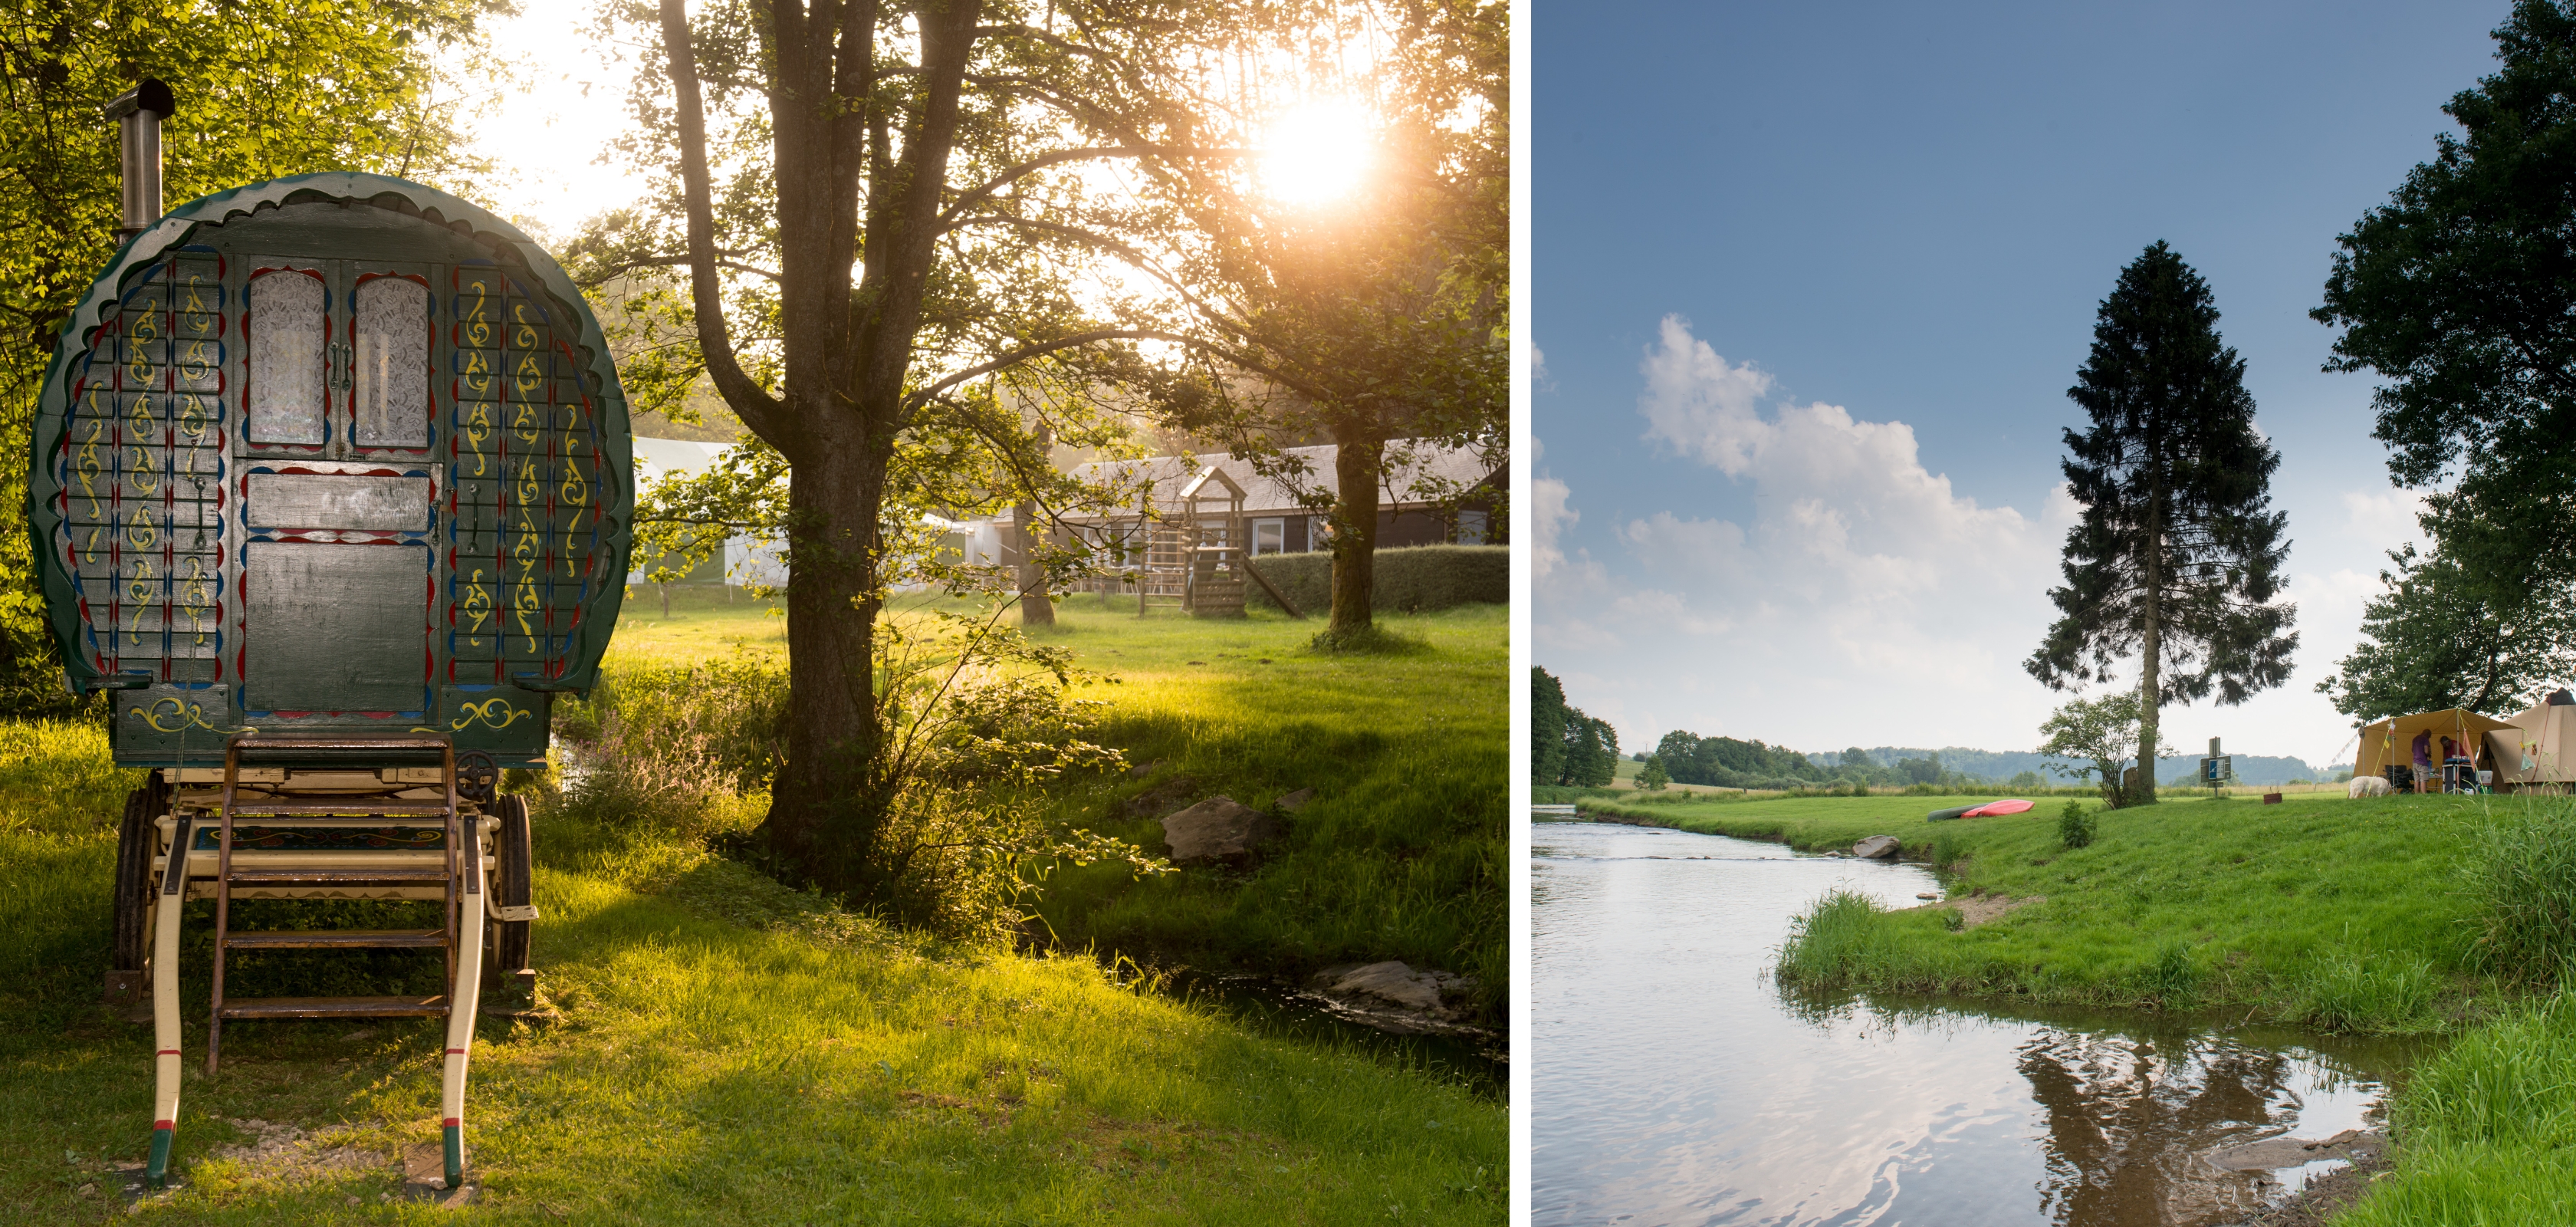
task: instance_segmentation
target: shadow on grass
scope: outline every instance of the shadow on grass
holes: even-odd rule
[[[1437,650],[1428,641],[1399,634],[1372,625],[1347,632],[1337,633],[1330,630],[1319,632],[1308,643],[1305,650],[1319,655],[1342,656],[1410,656],[1434,654]]]

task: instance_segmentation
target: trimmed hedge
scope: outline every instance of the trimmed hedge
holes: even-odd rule
[[[1417,612],[1444,609],[1467,603],[1508,603],[1510,549],[1506,546],[1431,545],[1381,549],[1375,555],[1372,609],[1378,612]],[[1309,617],[1329,617],[1331,596],[1331,554],[1317,553],[1264,555],[1254,561],[1261,574]],[[1247,602],[1262,609],[1278,609],[1258,584],[1247,584]]]

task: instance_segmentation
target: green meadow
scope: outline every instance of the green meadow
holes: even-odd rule
[[[1073,601],[1054,636],[1116,679],[1093,688],[1114,704],[1105,737],[1153,772],[1078,783],[1049,796],[1058,819],[1142,841],[1156,832],[1122,802],[1179,774],[1252,805],[1312,786],[1276,851],[1250,870],[1163,876],[1060,868],[1037,883],[1035,937],[1016,947],[932,941],[800,893],[669,833],[540,809],[535,960],[552,1018],[482,1021],[467,1112],[471,1164],[485,1191],[473,1218],[497,1222],[1199,1223],[1498,1222],[1505,1216],[1508,1110],[1458,1076],[1369,1044],[1284,1036],[1223,1009],[1159,992],[1151,969],[1184,966],[1291,976],[1330,962],[1392,957],[1488,977],[1490,1003],[1503,988],[1504,625],[1499,609],[1385,619],[1414,648],[1391,655],[1321,656],[1303,648],[1317,624],[1258,618],[1228,624],[1085,610]],[[95,1003],[107,953],[114,818],[140,773],[114,770],[95,728],[11,723],[0,738],[0,972],[0,1219],[43,1224],[125,1220],[118,1165],[141,1161],[149,1127],[150,1032]],[[219,1076],[201,1077],[206,962],[200,942],[181,970],[190,1068],[177,1135],[181,1192],[140,1212],[145,1222],[434,1222],[442,1212],[402,1200],[390,1154],[435,1137],[439,1037],[429,1021],[232,1023]],[[667,621],[650,590],[629,601],[610,668],[774,650],[779,621],[750,600],[679,589]],[[331,973],[279,964],[247,972],[286,984]],[[304,1133],[297,1145],[257,1149],[283,1125]]]
[[[2052,1003],[2194,1009],[2368,1031],[2437,1031],[2468,1017],[2497,991],[2472,958],[2480,936],[2464,854],[2476,848],[2499,807],[2480,800],[2426,796],[2353,801],[2317,792],[2267,806],[2250,797],[2215,801],[2175,793],[2158,805],[2110,811],[2078,798],[2097,826],[2089,847],[2064,847],[2058,821],[2068,798],[2043,798],[2025,815],[1930,823],[1927,812],[1990,799],[1914,795],[1717,802],[1586,799],[1585,811],[1709,833],[1785,842],[1806,850],[1847,849],[1862,837],[1887,833],[1903,841],[1902,858],[1936,865],[1950,897],[1981,895],[2039,900],[1982,925],[1952,931],[1948,907],[1873,913],[1847,903],[1817,910],[1783,957],[1782,975],[1827,986],[1894,992],[2009,994]]]

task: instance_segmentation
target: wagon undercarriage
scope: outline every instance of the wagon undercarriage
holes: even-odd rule
[[[117,911],[117,968],[109,976],[110,998],[148,999],[155,1032],[156,1093],[147,1183],[165,1185],[180,1099],[184,1048],[179,967],[187,901],[213,900],[213,959],[204,1069],[218,1070],[225,1023],[245,1019],[445,1018],[441,1119],[447,1186],[464,1183],[463,1101],[475,1019],[487,990],[507,1009],[533,1002],[528,933],[536,913],[529,900],[530,833],[524,801],[495,793],[498,772],[487,755],[459,755],[445,736],[295,738],[247,735],[229,738],[223,768],[164,768],[130,798],[120,848]],[[372,996],[244,998],[226,995],[226,961],[233,952],[281,950],[436,950],[443,958],[445,992]],[[442,924],[432,928],[232,931],[231,904],[245,899],[439,901]]]

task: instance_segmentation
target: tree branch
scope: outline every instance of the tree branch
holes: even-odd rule
[[[693,258],[685,254],[630,259],[588,274],[575,283],[586,289],[595,288],[623,273],[642,268],[690,265]],[[737,253],[718,252],[715,264],[720,267],[761,277],[774,283],[780,280],[779,273],[726,258]]]
[[[1203,342],[1181,335],[1141,329],[1112,329],[1078,333],[1052,341],[1032,344],[943,378],[910,394],[903,403],[903,411],[907,416],[948,389],[969,380],[1058,351],[1109,340],[1162,340],[1195,348],[1203,347]]]
[[[1129,145],[1105,147],[1089,147],[1054,151],[1006,168],[984,183],[964,192],[941,213],[937,221],[943,229],[971,207],[980,203],[1008,184],[1039,170],[1068,162],[1091,159],[1165,157],[1239,158],[1259,155],[1259,150],[1236,148],[1208,148]]]
[[[703,106],[684,0],[660,0],[660,14],[668,71],[675,88],[689,242],[693,308],[702,354],[715,387],[739,418],[765,438],[776,438],[783,423],[781,405],[744,372],[731,346],[716,278],[718,260],[715,247]]]

